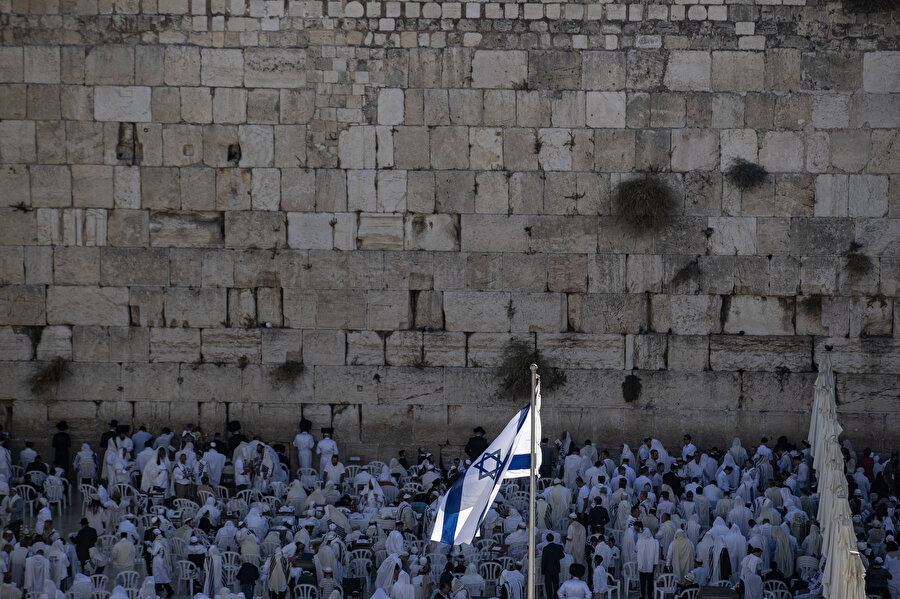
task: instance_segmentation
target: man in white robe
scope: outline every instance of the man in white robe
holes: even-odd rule
[[[306,419],[300,421],[300,431],[295,437],[292,444],[297,450],[298,454],[298,460],[299,468],[310,468],[312,463],[312,451],[315,446],[315,439],[309,432],[312,424]]]
[[[325,470],[332,462],[331,458],[339,453],[338,447],[336,443],[331,437],[334,429],[328,428],[322,428],[323,438],[316,444],[316,454],[320,456],[319,468],[320,476],[324,481]]]
[[[744,585],[744,599],[762,599],[764,595],[763,592],[763,583],[759,574],[762,563],[761,557],[762,551],[760,547],[754,547],[749,555],[743,558],[740,564],[740,578]]]
[[[35,555],[30,557],[25,560],[25,567],[23,587],[24,590],[38,595],[42,593],[46,582],[50,576],[50,562],[44,555],[44,549],[38,549]]]
[[[215,487],[220,485],[223,471],[226,461],[226,457],[222,454],[218,452],[214,446],[210,446],[210,448],[204,453],[203,458],[208,465],[208,470],[207,474],[211,485]]]
[[[583,564],[585,560],[585,546],[586,532],[584,526],[577,521],[577,515],[574,513],[569,513],[569,526],[567,530],[566,543],[564,548],[566,553],[572,555],[575,563]]]

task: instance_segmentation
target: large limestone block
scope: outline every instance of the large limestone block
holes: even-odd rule
[[[227,317],[227,290],[223,288],[207,287],[195,289],[176,287],[171,287],[166,290],[165,305],[165,312],[167,324],[173,327],[224,327]]]
[[[826,345],[834,348],[829,352],[835,373],[881,373],[896,372],[900,363],[900,340],[894,339],[880,339],[876,338],[862,339],[828,338],[816,340],[815,352],[817,356],[822,355],[827,352]]]
[[[753,217],[710,217],[707,224],[711,230],[709,237],[709,252],[715,255],[755,255],[757,251],[757,219]]]
[[[344,331],[318,330],[306,330],[303,335],[303,358],[305,364],[314,366],[325,365],[341,365],[345,364],[346,342]]]
[[[737,296],[732,296],[724,308],[726,315],[723,325],[723,332],[733,334],[743,333],[750,335],[793,335],[795,331],[793,322],[794,306],[794,298],[747,296]]]
[[[709,91],[711,83],[711,57],[709,53],[704,51],[672,51],[667,62],[664,83],[670,90],[685,91]]]
[[[201,338],[199,329],[177,328],[161,328],[155,327],[150,329],[150,362],[194,362],[199,361],[200,357]]]
[[[466,334],[461,332],[434,331],[425,333],[423,339],[423,346],[424,365],[429,366],[459,367],[465,366],[466,356]]]
[[[352,169],[374,169],[376,165],[376,136],[375,127],[367,126],[351,126],[350,128],[340,133],[338,140],[338,153],[341,168]]]
[[[514,332],[530,332],[553,333],[565,331],[567,327],[567,308],[566,293],[511,293],[511,307],[510,330]]]
[[[237,362],[245,358],[251,363],[259,363],[261,354],[261,338],[259,329],[204,329],[201,334],[201,347],[202,357],[205,362]]]
[[[537,346],[547,361],[543,366],[548,367],[571,369],[611,369],[618,370],[624,368],[624,335],[561,333],[538,333],[537,338]]]
[[[791,132],[766,132],[763,136],[759,153],[760,164],[770,172],[797,172],[803,170],[804,158],[804,146],[803,139],[799,134]]]
[[[35,125],[34,121],[16,120],[5,120],[0,122],[0,159],[4,163],[25,163],[34,162],[36,158],[36,148]]]
[[[101,253],[100,248],[73,247],[58,247],[54,249],[53,264],[54,283],[58,285],[98,285],[101,279],[100,275]],[[103,284],[115,286],[112,282]]]
[[[875,93],[900,93],[900,51],[885,51],[881,52],[868,52],[863,55],[863,87],[866,92]]]
[[[721,301],[720,296],[694,295],[654,295],[651,299],[651,329],[660,333],[671,331],[676,334],[685,335],[700,335],[714,333],[720,330],[720,317]]]
[[[713,129],[682,129],[672,132],[672,171],[685,172],[701,170],[713,170],[717,168],[719,152],[718,133]]]
[[[96,86],[94,90],[94,118],[98,121],[129,122],[151,122],[151,88],[140,86],[127,87],[109,86]]]
[[[630,333],[635,334],[647,327],[647,294],[609,294],[591,293],[589,294],[570,294],[568,298],[568,321],[577,332],[592,333]]]
[[[404,223],[402,214],[392,214],[364,213],[359,215],[358,238],[360,249],[373,249],[398,250],[403,249],[404,239]]]
[[[59,401],[70,400],[115,401],[121,397],[120,389],[121,381],[119,364],[81,363],[69,363],[67,366],[68,372],[59,385],[56,397]]]
[[[316,294],[314,307],[315,311],[315,327],[322,329],[361,329],[365,327],[366,319],[366,293],[361,290],[318,290]]]
[[[72,359],[72,328],[68,326],[47,326],[42,329],[41,339],[36,348],[36,359],[49,361],[57,357],[62,357],[68,360]]]
[[[130,294],[126,287],[106,287],[98,288],[49,286],[47,292],[47,324],[63,324],[113,326],[126,326],[130,324],[128,303]]]
[[[849,374],[835,378],[836,394],[840,399],[838,419],[842,421],[841,412],[865,414],[892,413],[894,409],[895,393],[898,383],[898,375],[891,373],[877,373],[873,374]]]
[[[385,344],[383,336],[379,333],[372,331],[351,331],[347,333],[347,355],[346,360],[348,365],[383,365],[385,361]]]
[[[467,366],[471,368],[490,367],[497,367],[502,365],[506,354],[512,342],[524,343],[530,346],[534,343],[534,335],[522,333],[511,334],[507,333],[473,333],[468,335],[466,357],[467,355]]]
[[[243,52],[238,49],[205,48],[201,50],[201,81],[204,86],[217,87],[241,87],[243,82]]]
[[[31,341],[25,329],[17,327],[4,326],[0,328],[0,360],[7,361],[28,361],[32,359],[33,354]]]
[[[168,263],[168,253],[167,249],[147,248],[102,248],[100,255],[100,284],[104,286],[167,286],[169,282]]]
[[[711,65],[712,73],[712,87],[714,91],[754,91],[761,90],[764,83],[765,58],[763,53],[746,51],[713,51]]]
[[[524,230],[530,242],[529,250],[541,252],[590,253],[596,252],[597,244],[598,226],[596,217],[575,215],[566,216],[560,215],[545,215],[531,218],[531,231]]]
[[[378,119],[378,123],[382,125],[398,125],[403,123],[404,117],[404,93],[402,89],[391,88],[381,89],[378,95],[377,113]]]
[[[812,339],[803,337],[789,337],[716,335],[711,335],[710,340],[710,365],[713,370],[771,371],[777,369],[787,369],[793,372],[806,372],[813,369],[812,358]]]
[[[302,49],[249,48],[244,51],[244,86],[251,87],[298,88],[306,87],[306,51]]]
[[[504,332],[509,330],[509,323],[511,316],[511,299],[509,293],[497,292],[468,292],[446,291],[444,297],[445,328],[450,331],[485,332]]]
[[[837,248],[847,248],[854,239],[854,227],[853,220],[846,218],[792,218],[790,225],[790,254],[796,256],[833,256]],[[868,243],[870,238],[863,238]]]
[[[192,213],[152,212],[150,216],[150,241],[152,246],[161,247],[216,247],[223,245],[223,215],[219,213]]]
[[[374,405],[377,401],[377,391],[380,379],[384,373],[384,369],[369,366],[337,367],[324,365],[315,367],[315,390],[314,401],[318,403],[331,404],[339,404]]]
[[[167,402],[179,397],[179,384],[180,370],[178,364],[131,363],[123,365],[121,374],[123,387],[122,398],[129,401]]]
[[[292,213],[287,213],[288,229],[288,245],[293,248],[306,249],[333,249],[333,231],[331,223],[335,216],[330,213]]]
[[[420,215],[410,215],[405,218],[405,250],[459,251],[459,216],[451,214]]]
[[[225,213],[225,247],[239,248],[270,249],[286,247],[286,230],[284,214],[280,212],[256,211],[230,211]]]
[[[261,329],[262,362],[280,364],[290,361],[298,362],[302,361],[302,331],[289,329]]]
[[[524,51],[505,51],[477,50],[472,61],[472,87],[477,88],[513,88],[527,81],[528,75],[528,54]]]
[[[436,411],[443,401],[443,369],[437,368],[397,367],[387,367],[377,388],[378,396],[378,401],[381,406],[412,405],[421,405]]]
[[[387,331],[410,328],[412,322],[412,317],[410,299],[410,294],[405,291],[383,291],[369,290],[366,294],[366,329],[380,331]]]
[[[386,335],[385,342],[385,357],[387,365],[396,366],[424,366],[423,357],[423,333],[419,331],[395,331]]]
[[[235,402],[241,400],[242,372],[238,366],[232,365],[206,364],[182,364],[180,368],[180,398],[194,401],[207,402]]]

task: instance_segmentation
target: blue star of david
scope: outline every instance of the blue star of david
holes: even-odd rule
[[[478,476],[479,480],[486,478],[498,478],[502,467],[502,462],[501,449],[491,453],[484,453],[478,461],[474,464],[474,468],[478,471],[479,475]],[[489,467],[487,463],[491,459],[494,463],[492,468]]]

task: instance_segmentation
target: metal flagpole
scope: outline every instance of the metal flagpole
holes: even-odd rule
[[[536,599],[535,594],[535,547],[536,543],[535,534],[536,526],[535,513],[536,487],[535,472],[536,455],[535,448],[535,432],[536,428],[535,399],[536,384],[538,377],[536,364],[530,364],[531,376],[530,421],[531,428],[530,467],[529,519],[528,567],[528,576],[527,599]]]

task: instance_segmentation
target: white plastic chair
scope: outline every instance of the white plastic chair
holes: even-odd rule
[[[318,590],[315,585],[307,584],[299,584],[294,587],[294,599],[318,599]]]

